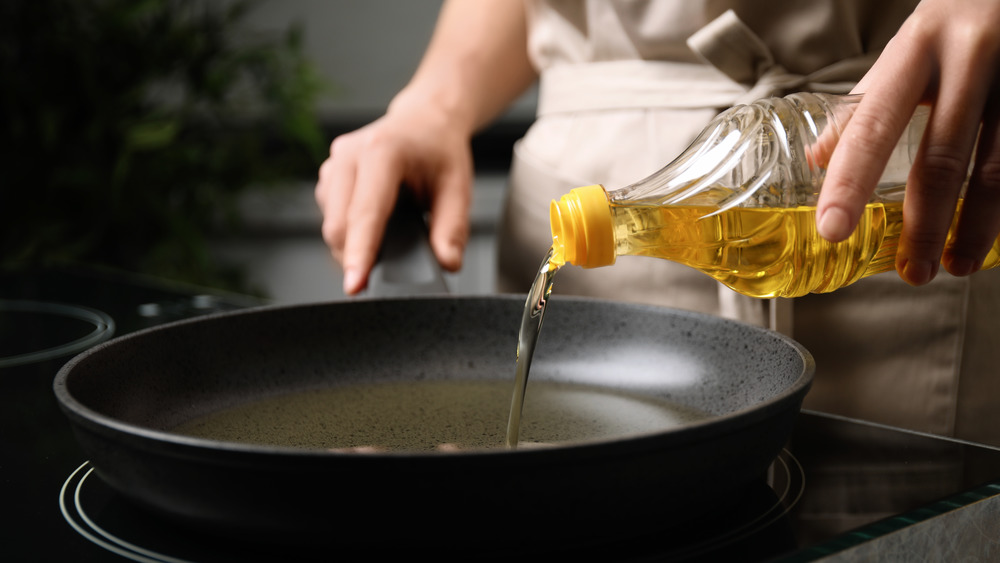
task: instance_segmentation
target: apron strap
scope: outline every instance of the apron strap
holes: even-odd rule
[[[665,61],[625,60],[556,65],[543,70],[540,77],[537,112],[538,117],[559,113],[628,109],[721,109],[767,97],[787,94],[796,91],[811,91],[838,94],[847,94],[875,61],[876,56],[872,54],[842,60],[805,75],[791,73],[776,62],[767,45],[730,9],[687,39],[688,47],[704,60],[706,64]]]
[[[744,88],[744,93],[734,100],[734,104],[747,103],[761,98],[783,95],[796,91],[808,91],[835,94],[847,94],[874,63],[877,54],[867,54],[839,61],[805,75],[791,73],[777,63],[764,41],[751,30],[732,10],[728,10],[688,38],[687,45],[707,63]]]

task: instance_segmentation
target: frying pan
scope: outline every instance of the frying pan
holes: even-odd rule
[[[813,358],[801,345],[775,332],[711,316],[652,306],[558,296],[558,276],[532,366],[531,381],[578,383],[679,403],[709,414],[690,424],[556,444],[538,448],[366,453],[256,445],[190,437],[171,431],[179,424],[205,414],[280,394],[380,382],[513,380],[517,332],[524,303],[523,295],[457,296],[436,293],[434,279],[421,281],[420,296],[373,297],[306,305],[260,307],[177,322],[118,337],[76,356],[59,371],[54,391],[97,475],[123,496],[161,515],[209,533],[291,545],[374,546],[390,538],[416,545],[429,539],[475,548],[502,545],[505,540],[556,545],[630,536],[668,528],[724,504],[746,485],[761,479],[787,440],[814,372]],[[398,275],[381,272],[382,282]],[[405,248],[416,238],[403,237]]]

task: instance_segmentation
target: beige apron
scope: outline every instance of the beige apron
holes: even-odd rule
[[[571,44],[568,53],[583,52],[578,61],[552,47],[558,27],[538,21],[553,2],[532,5],[534,59],[549,57],[541,66],[538,120],[516,147],[500,240],[498,289],[508,292],[525,292],[551,240],[548,225],[548,201],[575,187],[599,182],[613,189],[639,180],[672,160],[722,107],[801,89],[846,93],[873,61],[873,53],[860,52],[799,74],[778,62],[767,44],[732,11],[724,11],[687,35],[687,54],[668,61],[629,58],[626,38],[641,35],[641,21],[632,31],[622,12],[642,5],[688,12],[701,3],[581,2],[588,29],[586,48]],[[806,407],[923,431],[1000,444],[1000,430],[991,400],[1000,390],[1000,381],[994,376],[992,346],[1000,345],[1000,325],[989,317],[1000,312],[1000,272],[986,272],[966,279],[942,275],[927,287],[911,288],[890,273],[869,278],[834,293],[791,300],[758,301],[736,294],[697,271],[666,261],[642,257],[621,257],[613,267],[588,270],[565,268],[556,279],[555,292],[658,304],[716,314],[771,327],[793,335],[816,356],[818,371]],[[565,18],[580,29],[582,19]]]

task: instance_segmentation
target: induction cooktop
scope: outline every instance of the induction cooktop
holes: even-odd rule
[[[101,481],[78,446],[52,392],[52,381],[59,368],[73,355],[108,338],[179,319],[263,304],[260,300],[116,272],[76,269],[0,272],[0,493],[4,499],[0,541],[10,561],[274,561],[307,560],[331,556],[328,548],[319,551],[262,541],[233,541],[169,522],[130,503]],[[566,546],[532,542],[527,553],[515,542],[505,547],[456,545],[443,535],[418,546],[396,544],[389,529],[384,544],[336,551],[339,556],[411,556],[422,552],[442,559],[539,554],[581,556],[599,560],[758,561],[815,561],[973,507],[1000,494],[1000,449],[805,410],[799,417],[792,438],[766,474],[712,513],[656,532],[596,544]],[[511,534],[498,530],[498,542]]]

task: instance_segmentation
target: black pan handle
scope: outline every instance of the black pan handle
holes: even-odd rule
[[[408,190],[401,188],[396,206],[388,222],[377,261],[370,275],[365,295],[373,297],[384,297],[441,294],[449,292],[443,273],[430,246],[428,231],[423,211]]]

